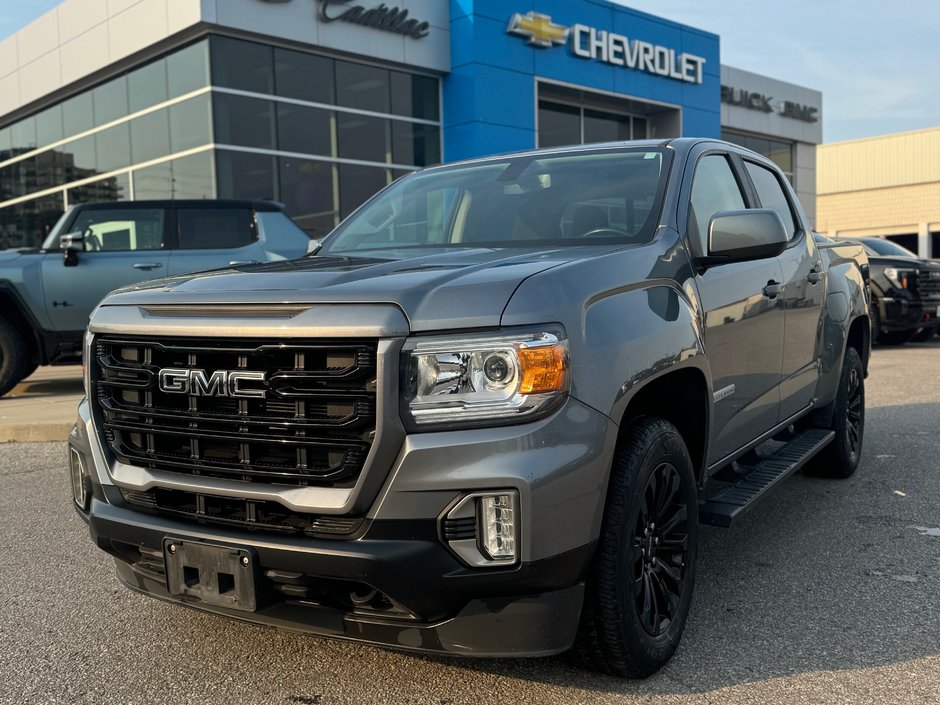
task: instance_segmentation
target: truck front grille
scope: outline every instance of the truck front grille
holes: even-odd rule
[[[918,275],[917,284],[919,294],[921,298],[928,299],[940,299],[940,277],[934,278],[937,272],[933,270],[921,270]]]
[[[301,533],[318,537],[346,537],[356,532],[364,523],[362,518],[319,515],[292,511],[276,502],[227,498],[184,491],[156,488],[148,491],[121,490],[122,497],[128,504],[141,511],[184,518],[200,522],[224,524],[247,530],[286,533]]]
[[[242,481],[297,486],[352,487],[360,474],[373,441],[376,422],[377,345],[375,341],[292,341],[285,343],[238,339],[194,340],[190,339],[154,340],[104,337],[96,341],[95,395],[100,413],[102,438],[119,461],[161,471]],[[258,392],[258,397],[230,396],[232,389],[219,380],[203,385],[198,393],[173,393],[160,388],[159,379],[161,369],[198,370],[206,380],[218,371],[263,373],[263,380],[251,380],[245,387]]]

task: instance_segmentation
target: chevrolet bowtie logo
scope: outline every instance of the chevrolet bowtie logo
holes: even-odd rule
[[[564,44],[567,40],[569,33],[569,28],[561,25],[554,24],[550,16],[531,11],[525,14],[517,13],[513,15],[510,21],[508,32],[527,37],[529,44],[547,49],[555,44]]]

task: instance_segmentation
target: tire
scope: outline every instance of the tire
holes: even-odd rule
[[[28,340],[18,328],[8,320],[0,318],[0,398],[11,390],[26,376],[26,374],[34,364]]]
[[[881,333],[877,342],[884,345],[896,346],[905,344],[913,338],[917,331],[917,329],[910,329],[910,330],[887,332]]]
[[[864,381],[864,371],[859,352],[850,346],[846,351],[832,415],[832,420],[829,428],[835,432],[835,438],[813,461],[811,467],[812,473],[821,476],[835,478],[848,478],[855,473],[860,459],[864,438],[865,406]]]
[[[656,418],[640,418],[627,431],[615,455],[597,553],[587,581],[584,604],[573,654],[580,665],[605,674],[643,679],[657,671],[671,658],[680,640],[690,610],[696,565],[698,516],[696,481],[692,464],[683,439],[672,424]]]

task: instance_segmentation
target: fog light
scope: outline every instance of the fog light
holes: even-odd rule
[[[89,493],[89,483],[85,464],[83,456],[74,448],[69,446],[69,460],[71,481],[73,494],[73,498],[77,506],[83,510],[87,509]]]
[[[490,559],[510,562],[516,560],[516,542],[517,514],[515,498],[515,493],[486,496],[480,497],[481,519],[481,526],[480,547]]]
[[[477,568],[502,568],[516,563],[520,560],[521,530],[521,519],[519,511],[519,493],[515,490],[473,492],[465,495],[451,507],[441,519],[441,538],[452,551],[467,565]]]

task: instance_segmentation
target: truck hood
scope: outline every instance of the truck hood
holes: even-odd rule
[[[892,267],[900,269],[913,270],[917,270],[928,269],[926,270],[940,269],[940,260],[932,259],[918,259],[901,257],[879,256],[872,255],[868,257],[871,264],[884,267]]]
[[[383,251],[360,257],[321,255],[151,281],[117,290],[102,302],[102,306],[178,304],[191,305],[266,303],[394,304],[407,316],[412,331],[498,326],[504,309],[519,284],[530,276],[567,262],[600,254],[611,249],[594,246],[547,249],[458,249],[399,259],[400,252]]]

